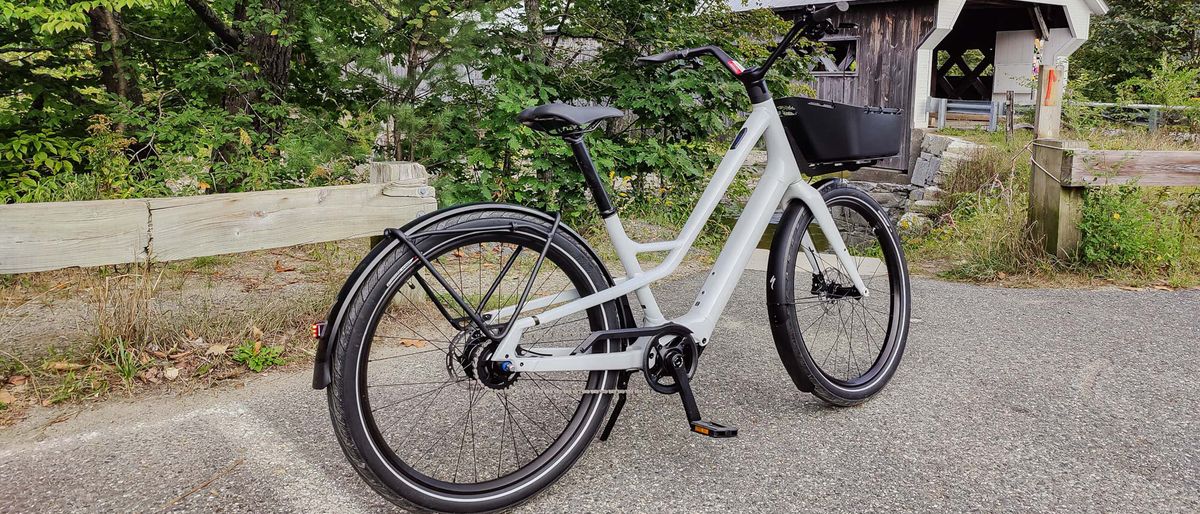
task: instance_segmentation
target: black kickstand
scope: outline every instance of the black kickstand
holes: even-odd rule
[[[613,428],[627,401],[627,390],[629,379],[633,372],[629,371],[625,371],[620,376],[618,380],[617,387],[620,392],[617,402],[600,437],[600,441],[606,441],[611,434]]]

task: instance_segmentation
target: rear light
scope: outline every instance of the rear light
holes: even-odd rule
[[[311,324],[311,331],[313,339],[318,339],[322,338],[325,334],[326,322],[319,322]]]

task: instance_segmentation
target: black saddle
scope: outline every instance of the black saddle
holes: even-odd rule
[[[564,134],[572,132],[587,131],[592,129],[602,120],[624,116],[624,112],[615,108],[600,106],[590,106],[582,107],[559,103],[552,103],[526,109],[517,116],[519,122],[535,130],[555,134]]]

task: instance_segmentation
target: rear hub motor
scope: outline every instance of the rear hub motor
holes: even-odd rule
[[[489,388],[497,390],[503,390],[508,388],[518,380],[519,373],[509,372],[504,370],[501,362],[491,360],[500,343],[491,341],[481,334],[472,334],[462,348],[461,352],[454,351],[448,352],[447,369],[453,377],[475,380]],[[461,376],[454,370],[456,366],[461,372]]]

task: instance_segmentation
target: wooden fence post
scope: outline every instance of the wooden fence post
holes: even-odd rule
[[[1079,225],[1082,213],[1084,187],[1079,187],[1072,183],[1072,172],[1076,151],[1088,149],[1086,143],[1048,139],[1040,139],[1034,142],[1029,205],[1029,224],[1035,238],[1042,241],[1047,252],[1060,258],[1071,258],[1078,250],[1082,237]]]
[[[1006,142],[1010,142],[1015,132],[1015,92],[1011,90],[1006,92]]]
[[[415,162],[393,161],[370,163],[369,183],[382,184],[400,181],[418,183],[422,185],[428,185],[429,175],[423,165]],[[383,235],[370,237],[370,244],[372,248],[383,240]]]
[[[1035,127],[1037,139],[1055,139],[1059,137],[1061,130],[1062,101],[1066,84],[1066,67],[1062,65],[1054,66],[1043,64],[1039,73],[1038,91],[1038,100],[1036,104]]]

